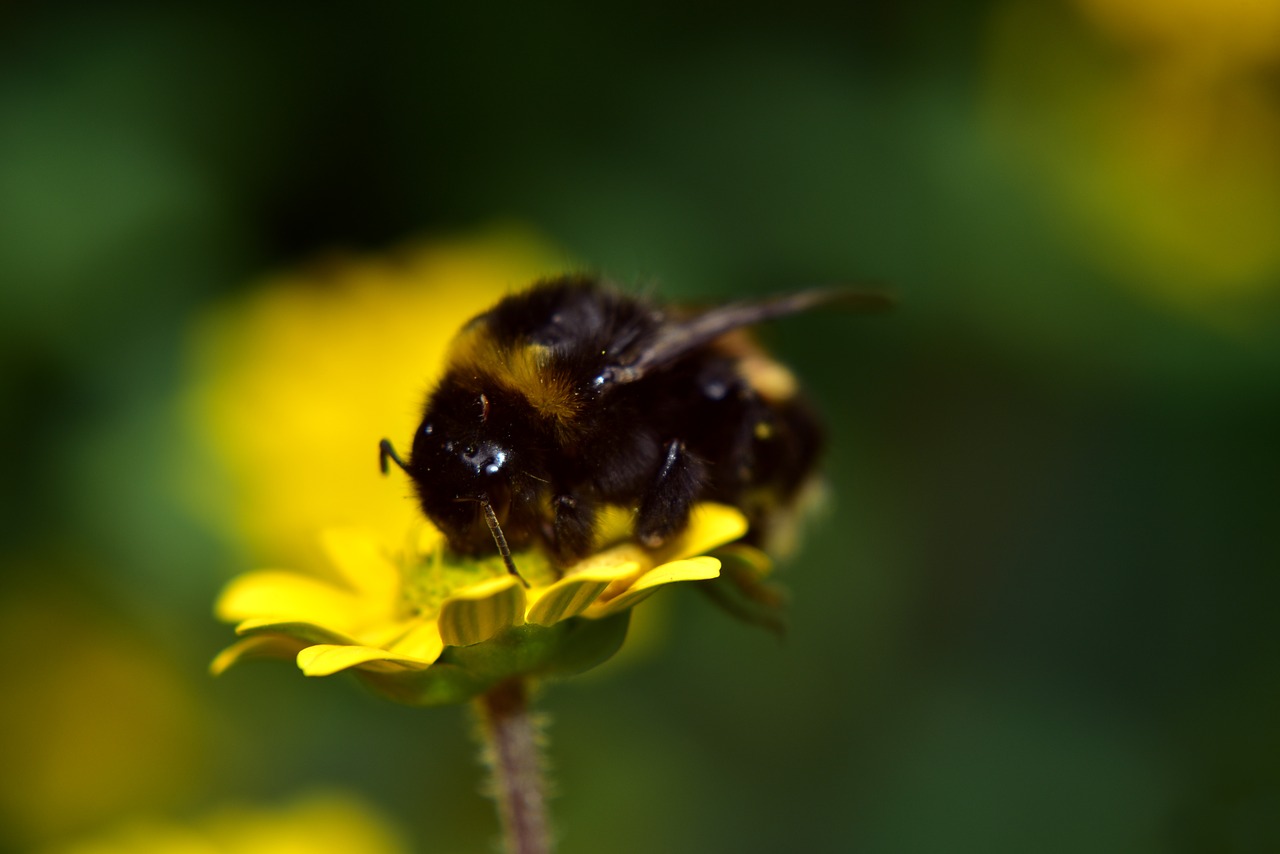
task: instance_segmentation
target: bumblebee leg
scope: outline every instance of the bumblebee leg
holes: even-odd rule
[[[703,484],[705,471],[704,464],[696,457],[688,453],[682,441],[673,440],[667,444],[665,457],[654,482],[642,498],[636,517],[635,531],[637,539],[647,548],[656,548],[686,527],[691,507]]]
[[[550,535],[550,549],[559,566],[567,566],[577,562],[591,552],[594,542],[596,511],[594,502],[580,496],[562,494],[555,497],[552,502],[554,514]]]

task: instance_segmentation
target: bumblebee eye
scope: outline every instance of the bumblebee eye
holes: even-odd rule
[[[481,393],[479,397],[479,401],[481,405],[481,414],[480,418],[481,422],[486,422],[490,411],[490,404],[486,394]]]
[[[425,435],[431,435],[434,431],[434,426],[430,423],[424,423],[421,428],[421,432]]]

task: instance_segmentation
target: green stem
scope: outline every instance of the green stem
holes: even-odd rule
[[[546,794],[539,734],[530,710],[527,686],[523,680],[513,679],[496,686],[477,701],[482,731],[493,773],[493,788],[502,825],[506,851],[510,854],[548,854],[551,849],[546,806]]]

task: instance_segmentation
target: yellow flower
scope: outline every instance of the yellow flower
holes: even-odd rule
[[[425,525],[413,546],[394,552],[369,532],[329,531],[323,541],[339,581],[279,570],[255,571],[232,581],[217,602],[217,616],[236,625],[242,638],[213,661],[215,674],[251,657],[294,657],[303,673],[318,677],[352,669],[374,690],[394,700],[417,705],[438,705],[465,701],[512,677],[569,675],[597,665],[617,651],[625,636],[631,607],[669,583],[717,578],[721,561],[702,553],[738,539],[746,531],[747,521],[736,509],[705,503],[695,509],[688,531],[655,553],[626,541],[630,519],[622,512],[609,513],[602,526],[605,538],[618,543],[566,570],[561,578],[538,551],[517,555],[517,564],[532,586],[527,590],[507,572],[500,558],[461,561],[446,554],[441,533]]]
[[[1070,5],[1009,1],[992,6],[985,119],[1000,154],[1041,188],[1054,228],[1102,269],[1168,303],[1244,329],[1258,317],[1259,300],[1273,298],[1280,269],[1280,101],[1270,76],[1280,56],[1280,6],[1268,0],[1077,0]]]
[[[8,771],[0,779],[0,849],[30,851],[42,843],[134,810],[175,807],[189,800],[207,778],[210,758],[205,737],[216,721],[189,690],[186,679],[156,642],[120,618],[114,618],[79,585],[66,582],[85,568],[54,561],[27,562],[10,558],[0,561],[0,572],[24,583],[12,586],[0,601],[0,646],[24,652],[12,658],[6,670],[6,702],[0,705],[0,766]],[[103,697],[125,697],[125,702],[103,703]]]
[[[389,540],[401,536],[419,513],[402,481],[377,476],[377,441],[386,435],[402,446],[416,429],[425,396],[439,372],[450,340],[467,320],[538,278],[564,270],[565,256],[518,229],[502,227],[465,239],[421,243],[381,255],[334,259],[270,277],[246,295],[231,301],[200,321],[193,334],[190,377],[182,403],[186,423],[208,458],[190,455],[180,488],[194,507],[244,549],[251,565],[314,565],[323,558],[316,547],[316,531],[333,526],[368,527]]]
[[[409,849],[383,819],[360,801],[338,793],[314,793],[281,808],[229,806],[217,810],[191,823],[142,819],[130,820],[94,837],[47,850],[46,854],[314,854],[318,852],[341,852],[345,854],[401,854]]]

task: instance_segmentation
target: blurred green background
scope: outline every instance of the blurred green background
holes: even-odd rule
[[[217,589],[244,566],[227,535],[175,498],[174,466],[197,452],[176,422],[194,324],[218,302],[335,251],[373,252],[511,222],[533,229],[572,258],[670,297],[712,300],[847,279],[889,283],[902,300],[891,317],[813,316],[772,326],[764,337],[802,376],[830,422],[833,508],[784,572],[794,599],[787,641],[733,622],[688,591],[669,591],[665,639],[645,656],[547,691],[562,851],[1255,852],[1280,850],[1280,580],[1280,13],[1264,2],[1104,0],[800,4],[771,9],[662,2],[499,7],[388,2],[366,8],[237,2],[6,4],[0,12],[0,400],[4,416],[0,631],[7,654],[0,728],[0,848],[43,851],[141,815],[184,820],[224,803],[274,804],[318,788],[354,792],[415,851],[486,851],[497,834],[462,709],[412,710],[376,700],[345,680],[305,680],[286,664],[251,665],[212,681],[205,668],[232,633],[209,615]]]

